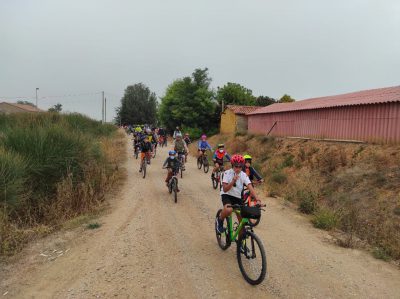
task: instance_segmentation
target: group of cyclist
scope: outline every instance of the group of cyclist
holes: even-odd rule
[[[245,187],[249,191],[250,195],[257,204],[262,204],[253,187],[254,184],[262,182],[263,180],[259,173],[252,166],[252,157],[247,154],[243,156],[239,154],[229,155],[225,148],[224,144],[218,144],[215,152],[207,140],[207,136],[203,134],[197,144],[198,158],[205,154],[207,150],[213,152],[212,160],[214,164],[210,179],[214,179],[217,171],[221,169],[225,160],[231,163],[232,167],[224,172],[222,180],[222,187],[220,193],[223,206],[223,209],[217,221],[217,229],[221,234],[224,230],[223,223],[225,218],[231,215],[232,211],[231,205],[239,204],[243,204],[243,190]],[[169,151],[167,159],[163,162],[163,168],[167,168],[167,175],[165,181],[167,185],[172,177],[180,168],[184,171],[189,152],[188,145],[192,142],[188,133],[183,134],[177,126],[173,133],[174,145],[174,149]],[[137,126],[131,129],[134,137],[134,144],[135,150],[140,150],[142,160],[146,157],[149,164],[152,153],[160,141],[167,143],[167,137],[166,130],[162,128],[154,128]]]

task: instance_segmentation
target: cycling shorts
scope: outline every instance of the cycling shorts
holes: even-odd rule
[[[223,159],[219,159],[217,157],[215,163],[218,163],[221,167],[223,164]]]
[[[237,204],[242,205],[243,203],[241,198],[238,198],[228,194],[222,194],[221,196],[222,202],[224,206],[228,204]]]

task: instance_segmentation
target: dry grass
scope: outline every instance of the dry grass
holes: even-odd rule
[[[375,249],[375,255],[400,259],[400,146],[388,145],[366,145],[298,140],[288,140],[269,138],[265,136],[242,135],[230,136],[215,136],[210,140],[212,145],[221,141],[226,142],[228,153],[248,153],[254,157],[254,164],[267,180],[266,189],[270,195],[283,197],[299,206],[302,212],[315,214],[314,221],[316,226],[326,229],[338,228],[343,231],[345,236],[341,242],[341,246],[352,247],[356,244],[369,244]]]

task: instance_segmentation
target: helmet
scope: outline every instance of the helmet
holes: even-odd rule
[[[148,128],[147,127],[146,132],[147,134],[151,134],[153,132]]]
[[[169,155],[174,155],[177,153],[173,150],[170,150],[169,153]]]
[[[245,161],[244,160],[243,156],[238,154],[236,154],[231,157],[230,161],[232,165],[244,164]]]
[[[176,134],[175,138],[176,137],[177,138],[178,137],[182,137],[182,134],[178,134],[180,133]]]
[[[218,148],[224,148],[226,146],[222,143],[220,144],[218,144]]]
[[[246,160],[252,160],[252,157],[249,155],[247,154],[242,157]]]
[[[200,136],[202,137],[200,138],[204,139],[202,138],[206,138],[208,137],[204,134]]]
[[[189,136],[189,133],[186,133],[183,135],[188,136]]]

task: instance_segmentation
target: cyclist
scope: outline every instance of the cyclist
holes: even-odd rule
[[[169,152],[169,156],[165,161],[163,165],[163,168],[167,168],[168,171],[166,179],[165,180],[167,188],[169,183],[169,182],[172,177],[174,173],[177,173],[181,164],[179,160],[176,157],[176,151],[172,150],[170,151]],[[179,192],[180,191],[177,185],[177,192]]]
[[[223,222],[226,217],[230,216],[233,210],[229,205],[236,204],[242,204],[242,200],[241,196],[243,187],[246,186],[249,190],[254,199],[256,200],[257,204],[262,204],[258,197],[253,187],[249,178],[242,170],[245,163],[243,156],[235,154],[230,160],[232,168],[224,172],[223,181],[222,180],[223,187],[221,191],[221,198],[223,205],[223,209],[220,216],[217,220],[217,229],[220,234],[224,232]],[[240,224],[241,218],[238,214],[237,217]]]
[[[245,163],[243,166],[243,167],[242,171],[246,173],[252,183],[256,180],[259,184],[260,183],[264,181],[262,177],[259,174],[251,165],[252,161],[252,157],[249,155],[247,154],[243,156]]]
[[[151,131],[151,142],[153,146],[153,150],[154,149],[157,147],[158,141],[158,137],[155,131],[155,128],[152,128]]]
[[[189,133],[185,133],[184,135],[184,139],[183,139],[187,146],[190,146],[188,145],[192,143],[192,142],[190,138]],[[185,155],[185,163],[187,162],[188,152]]]
[[[226,146],[223,144],[218,144],[218,147],[213,156],[214,168],[211,175],[211,178],[214,179],[215,174],[220,166],[224,165],[223,164],[224,157],[226,157],[229,162],[231,160],[230,155],[226,152],[224,148]]]
[[[177,126],[174,132],[173,133],[173,139],[176,139],[176,135],[180,134],[182,137],[182,134],[178,126]]]
[[[207,137],[204,133],[201,137],[201,140],[199,140],[198,145],[198,157],[202,156],[207,149],[210,149],[208,150],[212,151],[212,147],[211,146],[208,142],[207,139]]]
[[[147,160],[147,163],[150,164],[150,160],[152,151],[152,146],[147,135],[145,135],[144,138],[140,144],[141,152],[141,160],[142,162],[145,158],[146,156]],[[142,163],[140,163],[140,167],[139,172],[142,172]]]
[[[180,134],[176,134],[175,139],[176,137],[174,148],[174,152],[175,150],[179,157],[179,155],[185,155],[185,157],[187,153],[189,153],[188,147],[187,146],[184,140],[182,140],[182,135]],[[182,170],[185,170],[184,165],[183,163],[182,168]]]
[[[166,130],[165,132],[164,128],[160,127],[158,131],[158,135],[159,135],[161,140],[166,144],[164,145],[167,145],[166,134]]]

